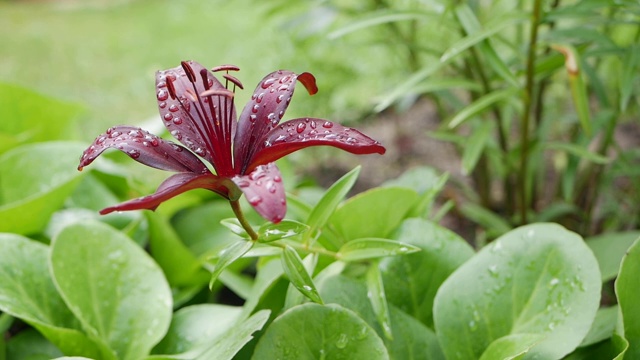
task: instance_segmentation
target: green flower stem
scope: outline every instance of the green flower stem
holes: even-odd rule
[[[258,241],[259,236],[253,229],[245,217],[241,209],[240,204],[238,200],[229,200],[230,204],[233,211],[236,217],[242,226],[253,241]]]
[[[530,119],[532,110],[533,100],[536,51],[538,36],[538,30],[541,18],[542,0],[535,0],[533,6],[527,61],[526,68],[526,80],[523,101],[524,108],[521,129],[521,149],[520,164],[518,184],[520,194],[520,202],[519,206],[520,214],[520,222],[524,225],[527,221],[527,211],[529,206],[527,196],[527,184],[529,153],[529,137]]]

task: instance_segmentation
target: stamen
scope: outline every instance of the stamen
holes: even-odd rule
[[[201,97],[212,96],[217,96],[215,95],[224,96],[230,98],[234,98],[234,93],[228,90],[224,89],[211,89],[209,90],[203,91],[200,95]]]
[[[232,82],[233,84],[241,89],[244,89],[242,84],[239,79],[227,74],[224,74],[223,77],[227,80]]]
[[[194,91],[190,89],[185,89],[185,92],[186,94],[190,99],[194,103],[198,101],[198,98]]]
[[[297,76],[297,80],[301,82],[307,90],[311,96],[318,92],[318,88],[316,84],[316,80],[314,76],[307,72],[303,72],[305,73],[302,73]]]
[[[239,71],[240,69],[240,68],[234,65],[226,64],[228,65],[222,65],[212,68],[211,72],[228,71]]]
[[[190,82],[195,83],[196,79],[195,74],[189,63],[185,61],[182,61],[181,64]]]
[[[167,88],[169,92],[171,99],[174,100],[177,98],[176,91],[174,86],[173,81],[175,81],[175,77],[171,76],[167,76],[166,79]]]

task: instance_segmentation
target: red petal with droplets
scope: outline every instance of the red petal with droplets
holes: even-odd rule
[[[256,152],[249,162],[248,170],[256,166],[274,161],[286,155],[303,148],[314,146],[329,146],[336,147],[354,154],[370,154],[375,153],[384,154],[386,150],[379,142],[356,130],[326,120],[313,118],[301,118],[288,121],[280,125],[267,134],[256,147]]]
[[[316,79],[311,73],[305,72],[298,75],[297,80],[301,82],[305,87],[309,93],[310,95],[314,95],[318,92],[318,88],[316,84]]]
[[[248,201],[261,216],[269,221],[276,223],[280,222],[284,217],[286,213],[286,201],[285,192],[280,172],[273,162],[268,164],[259,166],[252,172],[248,175],[233,177],[233,181],[245,195]]]
[[[158,188],[154,194],[147,196],[135,199],[101,210],[100,214],[107,214],[116,211],[125,211],[146,209],[151,210],[155,210],[161,203],[189,190],[200,188],[207,189],[215,192],[228,199],[231,193],[238,192],[234,183],[225,178],[221,178],[212,174],[177,173],[165,180]]]
[[[103,152],[109,148],[114,148],[123,152],[133,159],[143,164],[156,168],[169,171],[202,173],[207,171],[207,167],[194,155],[183,147],[161,138],[137,127],[127,126],[116,126],[107,130],[107,132],[97,137],[89,148],[84,151],[78,169],[81,169],[91,163]]]
[[[244,108],[239,118],[238,127],[234,141],[234,165],[236,173],[245,174],[247,170],[248,160],[252,157],[261,138],[278,125],[284,114],[289,104],[294,91],[297,76],[294,72],[280,70],[267,75],[257,86],[250,100]]]
[[[231,174],[231,142],[235,133],[236,121],[236,114],[232,97],[223,95],[207,96],[201,97],[200,94],[207,90],[220,90],[220,94],[228,93],[223,85],[216,79],[212,73],[196,62],[186,60],[183,65],[156,73],[156,86],[158,105],[161,117],[166,127],[175,138],[196,154],[205,158],[215,167],[218,173]]]

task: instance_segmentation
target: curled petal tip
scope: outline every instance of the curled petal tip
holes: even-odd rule
[[[311,73],[305,72],[303,73],[302,73],[297,76],[297,80],[301,82],[307,90],[311,96],[318,92],[318,88],[316,84],[316,79]]]

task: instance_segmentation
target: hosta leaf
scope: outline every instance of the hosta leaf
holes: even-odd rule
[[[338,305],[321,305],[313,303],[308,303],[291,308],[275,319],[267,329],[256,346],[253,359],[312,360],[321,358],[330,359],[368,360],[372,359],[381,360],[390,358],[382,341],[370,326],[353,312]]]
[[[172,301],[171,292],[161,270],[146,252],[117,230],[98,222],[89,222],[82,224],[74,224],[66,228],[54,239],[52,244],[50,265],[55,283],[64,300],[90,337],[111,349],[117,359],[139,359],[148,354],[149,350],[163,337],[170,323],[172,311]]]
[[[600,302],[601,281],[596,259],[580,237],[555,224],[535,224],[518,228],[502,236],[483,249],[449,276],[439,289],[434,302],[434,316],[436,331],[444,352],[451,359],[478,359],[494,341],[509,335],[539,335],[543,338],[525,354],[523,359],[558,359],[575,349],[586,335],[593,321]],[[528,347],[526,341],[514,347],[511,356],[516,356]]]

